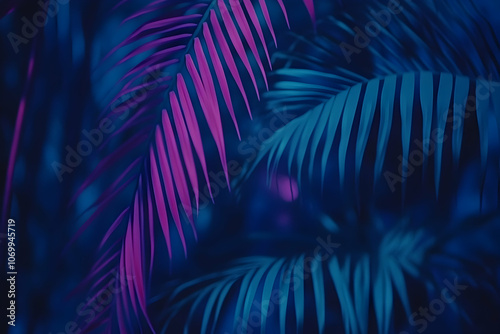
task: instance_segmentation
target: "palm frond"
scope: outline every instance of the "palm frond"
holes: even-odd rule
[[[103,244],[118,237],[122,245],[112,245],[120,255],[119,259],[92,272],[92,277],[114,265],[125,275],[135,277],[134,281],[120,297],[122,305],[118,305],[117,316],[120,329],[131,328],[131,318],[148,320],[146,310],[145,274],[146,258],[150,258],[150,272],[153,265],[155,221],[159,221],[167,246],[169,258],[173,257],[171,226],[173,222],[187,257],[187,244],[182,223],[186,217],[196,238],[192,210],[199,207],[199,186],[197,170],[200,165],[208,187],[210,186],[200,127],[201,121],[204,117],[216,147],[229,186],[229,180],[221,115],[224,108],[228,111],[239,137],[238,124],[233,105],[235,97],[229,93],[229,80],[234,80],[251,115],[244,78],[249,76],[256,94],[260,99],[259,81],[264,81],[267,87],[266,69],[259,51],[263,49],[269,63],[268,41],[271,36],[276,41],[273,25],[276,19],[269,14],[268,2],[260,0],[258,5],[248,0],[227,3],[222,0],[208,1],[156,1],[148,4],[123,21],[124,25],[143,20],[143,24],[132,32],[125,40],[111,50],[105,61],[117,59],[108,75],[120,67],[126,67],[125,73],[120,75],[116,91],[101,116],[112,121],[126,120],[119,130],[112,134],[109,140],[121,133],[134,133],[132,137],[101,162],[74,196],[73,201],[112,166],[130,159],[131,152],[141,152],[142,162],[135,160],[93,205],[94,212],[76,234],[75,239],[108,208],[118,194],[126,187],[136,185],[132,204],[125,209],[105,237]],[[159,122],[150,112],[161,104],[163,95],[165,99]],[[277,0],[279,5],[288,24],[288,19],[283,1]],[[305,1],[307,7],[314,19],[314,9],[311,1]],[[132,318],[124,305],[131,305],[134,313]],[[203,118],[194,111],[203,110]],[[152,75],[156,77],[153,82],[147,81]],[[265,27],[260,20],[260,16],[264,17]],[[246,42],[252,55],[247,54]],[[270,36],[263,32],[266,27]],[[245,70],[240,69],[240,62]]]
[[[463,141],[467,139],[467,146],[476,145],[480,155],[483,183],[488,157],[492,158],[488,143],[489,119],[494,119],[500,125],[498,49],[500,50],[497,37],[485,21],[469,25],[463,23],[475,20],[468,17],[444,24],[445,6],[434,12],[423,4],[419,10],[413,2],[406,2],[400,15],[393,15],[390,27],[381,27],[380,33],[364,51],[365,57],[362,63],[355,63],[356,53],[351,53],[353,63],[348,64],[342,42],[346,34],[351,40],[357,33],[351,29],[356,19],[348,16],[332,17],[319,23],[318,34],[315,38],[299,37],[300,42],[289,52],[277,52],[276,59],[283,67],[274,71],[272,90],[266,95],[269,109],[286,108],[302,115],[279,130],[265,143],[247,177],[260,161],[267,159],[268,176],[273,175],[284,156],[289,155],[285,163],[290,174],[294,170],[300,182],[306,165],[310,180],[315,170],[315,159],[319,154],[321,182],[323,187],[326,171],[332,155],[337,155],[338,177],[341,190],[346,180],[346,170],[353,169],[354,188],[359,189],[364,160],[375,187],[382,177],[401,182],[403,196],[407,177],[405,169],[399,174],[383,172],[389,141],[396,139],[394,132],[400,131],[398,142],[403,164],[408,164],[416,139],[426,144],[438,132],[442,138],[450,135],[452,141],[438,140],[434,151],[430,153],[424,148],[424,170],[432,154],[434,161],[434,185],[436,198],[439,194],[443,171],[444,147],[451,147],[454,166],[458,167],[462,156]],[[487,55],[464,51],[464,44],[455,38],[457,26],[477,50],[488,50]],[[478,13],[473,4],[468,3],[459,5],[457,11]],[[367,144],[376,150],[376,157],[368,162],[366,155]],[[479,128],[477,141],[464,130],[472,126]],[[373,10],[380,10],[384,7],[374,1]],[[352,159],[349,154],[351,147],[354,152]],[[479,40],[472,37],[476,35],[483,36]],[[431,50],[441,50],[437,55]]]
[[[183,328],[184,333],[209,333],[241,331],[265,333],[269,332],[286,333],[308,328],[313,332],[324,333],[334,329],[347,333],[388,333],[409,329],[410,324],[396,321],[397,304],[401,303],[406,319],[420,306],[413,290],[421,289],[430,296],[441,293],[445,280],[452,281],[459,277],[459,283],[474,287],[476,274],[475,265],[481,265],[483,247],[478,243],[466,250],[459,251],[460,255],[450,252],[453,244],[461,244],[461,239],[469,234],[467,225],[475,226],[475,233],[493,242],[498,234],[498,215],[484,218],[461,222],[454,232],[449,231],[443,222],[411,223],[407,221],[400,221],[387,231],[377,231],[370,227],[373,244],[371,248],[343,230],[330,236],[339,245],[331,255],[327,251],[304,253],[291,258],[253,257],[240,259],[227,269],[184,283],[161,298],[168,299],[164,313],[163,333],[176,328]],[[467,267],[454,265],[462,255],[468,256],[471,265]],[[494,275],[484,268],[482,274],[486,281],[494,282]],[[498,256],[498,247],[488,243],[484,248]],[[459,306],[454,308],[454,316],[458,318],[464,314]],[[338,322],[331,322],[335,314],[342,314]],[[437,234],[432,228],[432,223],[441,226]],[[373,323],[370,318],[372,311],[375,316]],[[224,319],[236,319],[229,322]],[[326,322],[327,315],[331,320]]]
[[[438,129],[443,134],[447,126],[451,128],[448,112],[451,112],[452,121],[459,125],[452,127],[453,145],[453,162],[459,163],[464,130],[466,119],[471,115],[466,115],[466,102],[470,101],[470,97],[476,98],[484,90],[494,90],[499,82],[477,81],[461,76],[454,76],[450,73],[410,72],[399,76],[393,75],[380,79],[373,79],[365,83],[358,84],[342,92],[297,118],[281,129],[268,141],[260,152],[260,159],[267,157],[268,171],[271,175],[278,165],[285,151],[289,154],[288,168],[291,173],[292,163],[297,167],[299,179],[304,165],[309,164],[309,177],[312,177],[317,154],[321,157],[321,179],[324,180],[328,159],[332,151],[334,138],[339,135],[338,157],[340,184],[344,183],[348,144],[352,142],[356,143],[355,156],[355,180],[359,184],[359,177],[370,133],[378,133],[378,142],[374,172],[375,180],[383,178],[382,170],[395,111],[400,112],[401,122],[401,137],[403,161],[409,161],[411,138],[420,137],[424,143],[430,141],[432,132]],[[484,171],[488,154],[488,120],[490,115],[496,117],[500,109],[498,93],[485,100],[477,99],[475,118],[470,121],[478,124],[480,131],[478,140],[482,165]],[[442,169],[443,141],[437,142],[434,162],[436,195],[439,191],[439,182]],[[415,127],[414,120],[419,118],[413,113],[420,113],[423,120],[423,132],[420,136],[411,132]],[[433,94],[433,82],[437,82],[438,95],[435,101]],[[380,121],[378,126],[373,123],[376,110]],[[319,147],[321,138],[325,139],[321,151]],[[424,159],[429,160],[430,152],[425,152]],[[494,106],[492,113],[489,107],[489,102]],[[354,119],[360,119],[359,124],[354,123]],[[420,101],[416,100],[417,95],[421,97]],[[308,159],[304,158],[309,151]],[[413,106],[420,103],[419,108]]]

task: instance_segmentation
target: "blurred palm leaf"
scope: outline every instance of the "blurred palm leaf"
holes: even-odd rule
[[[390,230],[377,232],[370,226],[371,247],[344,229],[331,234],[328,238],[337,242],[335,250],[331,255],[325,248],[289,258],[256,257],[244,258],[235,262],[228,269],[201,277],[180,285],[171,293],[162,292],[161,300],[168,296],[167,307],[164,311],[165,322],[162,332],[166,333],[184,324],[184,333],[210,333],[242,331],[263,333],[268,332],[289,333],[309,328],[310,332],[324,333],[333,330],[348,333],[389,333],[408,328],[409,324],[403,323],[401,328],[396,327],[395,317],[396,305],[401,304],[408,319],[418,305],[418,301],[412,299],[412,291],[423,288],[430,297],[441,292],[446,280],[453,281],[457,276],[460,283],[475,286],[477,281],[494,283],[494,275],[486,268],[479,273],[476,266],[481,266],[483,253],[494,251],[494,257],[498,258],[498,247],[490,243],[498,236],[498,215],[461,221],[455,230],[449,229],[446,223],[433,221],[418,222],[398,221]],[[460,239],[467,236],[470,227],[489,246],[473,243],[458,254],[450,251],[455,244],[461,244]],[[339,323],[325,320],[327,313],[330,318],[335,314],[342,314]],[[465,267],[458,264],[464,254],[468,257],[469,265]],[[455,317],[461,317],[463,312],[453,305]],[[375,314],[375,324],[369,319],[371,311]],[[414,277],[413,283],[407,283],[409,277]],[[433,226],[440,226],[437,233]]]

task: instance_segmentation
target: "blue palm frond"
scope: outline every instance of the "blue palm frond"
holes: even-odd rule
[[[486,246],[471,242],[471,246],[457,254],[450,250],[462,243],[461,239],[469,235],[468,228],[474,226],[475,234],[488,243],[498,236],[498,215],[461,221],[459,230],[450,231],[444,222],[429,221],[424,223],[399,221],[388,231],[376,231],[370,226],[372,247],[368,247],[360,240],[343,230],[331,235],[331,240],[338,242],[334,253],[311,252],[288,258],[256,257],[243,258],[232,264],[229,268],[182,284],[171,293],[162,293],[164,299],[168,298],[167,307],[164,311],[163,333],[183,325],[185,333],[211,333],[241,331],[264,333],[269,332],[286,333],[309,328],[311,332],[325,333],[334,329],[347,333],[388,333],[409,328],[410,324],[396,321],[396,305],[401,304],[404,310],[405,318],[409,318],[419,305],[414,290],[422,289],[430,296],[440,292],[447,281],[452,281],[459,277],[459,283],[477,287],[476,281],[481,278],[485,282],[494,282],[494,275],[485,268],[479,273],[476,266],[481,266],[484,260],[480,254],[486,251],[498,258],[498,246],[490,244]],[[336,313],[342,315],[338,323],[327,322],[325,318]],[[454,317],[461,318],[464,312],[458,304],[454,307]],[[470,266],[456,265],[461,256],[468,257]],[[370,321],[370,312],[375,315],[375,324]],[[432,228],[432,224],[441,226],[438,232]]]
[[[389,142],[397,140],[403,163],[408,163],[415,138],[427,143],[438,133],[442,138],[450,134],[451,146],[439,139],[432,154],[424,147],[424,173],[431,155],[435,161],[433,169],[435,196],[439,196],[443,172],[444,147],[451,147],[453,162],[456,170],[462,158],[462,141],[467,140],[467,148],[477,145],[480,157],[483,182],[487,163],[494,156],[488,145],[488,130],[490,119],[500,124],[498,49],[498,38],[486,23],[464,15],[444,20],[446,5],[435,11],[423,4],[418,9],[414,2],[405,2],[401,14],[393,16],[390,28],[381,26],[380,34],[365,49],[359,50],[364,59],[357,63],[356,52],[346,56],[342,41],[357,35],[350,27],[368,17],[354,18],[347,15],[329,18],[319,23],[317,36],[312,38],[302,37],[289,52],[278,52],[275,59],[282,67],[274,71],[271,91],[266,94],[269,109],[287,109],[300,115],[265,142],[255,162],[248,170],[247,178],[260,162],[267,159],[268,176],[272,177],[283,158],[287,157],[288,173],[296,173],[300,184],[305,168],[311,180],[318,164],[322,188],[332,155],[336,155],[339,185],[343,190],[346,180],[346,170],[353,169],[353,183],[356,190],[360,190],[360,175],[364,173],[364,163],[376,190],[379,179],[397,179],[402,185],[401,191],[404,197],[407,174],[404,168],[400,175],[383,173]],[[475,46],[474,52],[465,52],[464,45],[455,36],[457,27]],[[465,2],[457,10],[478,13],[473,4]],[[366,156],[367,144],[377,152],[372,162]],[[465,133],[466,129],[475,126],[479,129],[477,138]],[[371,12],[385,9],[375,0]],[[473,34],[481,35],[481,39],[473,39]],[[399,130],[399,139],[394,135]],[[346,62],[346,57],[353,62]]]
[[[292,160],[297,167],[299,179],[304,165],[309,165],[309,177],[312,178],[317,153],[321,158],[321,179],[324,179],[328,158],[332,151],[332,144],[336,134],[341,133],[338,151],[338,159],[341,185],[344,183],[347,147],[351,141],[356,143],[355,164],[355,176],[358,183],[362,164],[368,141],[376,126],[374,122],[375,110],[379,111],[378,143],[374,172],[376,180],[382,178],[382,168],[385,157],[395,110],[400,111],[401,123],[401,139],[404,161],[408,161],[411,138],[418,136],[411,131],[416,127],[413,120],[417,118],[413,113],[422,113],[423,125],[422,141],[430,141],[432,131],[437,130],[444,134],[450,111],[453,118],[459,125],[452,128],[453,142],[453,162],[459,163],[465,120],[471,115],[466,115],[466,103],[479,94],[481,90],[493,91],[499,82],[475,81],[462,76],[454,76],[450,73],[410,72],[399,76],[393,75],[380,79],[373,79],[364,84],[358,84],[340,93],[292,121],[274,135],[260,152],[259,160],[267,158],[268,172],[271,174],[279,163],[285,149],[288,154],[288,170],[291,171]],[[485,100],[477,99],[475,117],[472,121],[479,125],[479,146],[483,171],[486,166],[488,151],[487,123],[490,115],[498,119],[497,115],[500,111],[497,94],[493,94]],[[439,182],[441,171],[443,142],[438,142],[435,155],[435,173],[436,195],[439,191]],[[433,82],[437,82],[438,95],[434,102]],[[419,94],[421,98],[420,108],[413,106],[419,103],[414,97]],[[322,136],[325,142],[321,151],[319,147]],[[494,106],[493,110],[489,110],[489,102]],[[355,118],[360,120],[358,124],[353,123]],[[400,100],[400,106],[396,105],[396,100]],[[477,90],[470,93],[472,86]],[[423,158],[428,159],[428,153]]]

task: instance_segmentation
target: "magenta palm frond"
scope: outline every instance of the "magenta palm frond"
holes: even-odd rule
[[[90,275],[97,277],[114,266],[122,276],[133,276],[134,280],[121,294],[116,302],[116,318],[122,331],[131,326],[132,318],[144,320],[153,328],[147,317],[146,274],[148,258],[150,274],[153,266],[155,221],[159,221],[167,246],[169,258],[173,257],[171,226],[174,225],[187,257],[186,233],[182,226],[183,218],[187,218],[196,239],[193,210],[199,207],[199,184],[197,169],[199,165],[209,188],[208,172],[199,122],[204,118],[215,144],[228,185],[229,181],[222,118],[226,109],[240,138],[237,116],[233,106],[235,98],[243,98],[250,118],[251,111],[242,77],[248,75],[256,94],[260,99],[259,81],[264,81],[267,89],[266,73],[271,64],[267,45],[270,38],[277,44],[273,26],[275,18],[270,16],[267,1],[252,2],[248,0],[227,3],[222,0],[209,1],[154,1],[125,19],[123,23],[152,16],[109,53],[105,60],[118,59],[112,69],[132,63],[118,81],[119,89],[101,116],[114,120],[129,113],[129,106],[135,104],[136,114],[130,117],[118,131],[134,131],[132,137],[101,162],[76,193],[72,201],[115,164],[124,161],[133,149],[143,153],[117,179],[94,204],[95,211],[76,234],[75,239],[109,207],[111,202],[127,185],[136,184],[134,199],[122,212],[103,239],[103,245],[112,243],[109,239],[121,240],[109,248],[115,260],[94,268]],[[233,78],[242,96],[231,96],[228,79]],[[157,122],[151,121],[151,111],[156,109],[163,100],[161,116]],[[166,73],[153,82],[144,82],[152,71]],[[146,92],[146,97],[135,102],[130,96],[140,91]],[[304,1],[309,12],[314,20],[313,1]],[[279,5],[288,25],[288,18],[283,1],[277,0]],[[267,66],[263,61],[259,49],[264,49]],[[260,23],[259,16],[264,18],[265,26]],[[135,315],[129,314],[129,304]],[[100,292],[98,284],[93,290]],[[130,50],[123,56],[119,56],[126,50]],[[195,112],[201,108],[202,115]],[[236,62],[243,64],[241,69]],[[115,8],[126,2],[122,1]]]

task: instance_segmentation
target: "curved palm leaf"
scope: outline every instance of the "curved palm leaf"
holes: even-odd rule
[[[372,247],[367,248],[365,243],[343,230],[334,232],[331,239],[339,242],[335,252],[330,254],[327,250],[302,254],[293,258],[253,257],[240,259],[228,269],[193,280],[181,285],[168,295],[168,306],[164,311],[163,333],[182,325],[184,333],[210,333],[242,331],[263,333],[268,332],[288,333],[307,328],[312,332],[324,333],[333,330],[349,333],[366,333],[370,332],[389,333],[410,328],[410,324],[395,322],[396,304],[400,302],[408,319],[418,304],[412,291],[423,287],[429,296],[439,295],[446,281],[452,281],[458,276],[459,283],[474,286],[478,278],[476,269],[484,259],[481,254],[495,249],[494,254],[498,258],[498,247],[493,244],[498,232],[498,216],[462,221],[455,230],[449,230],[443,222],[412,223],[405,221],[393,224],[393,228],[385,232],[370,230],[372,241],[376,240]],[[473,246],[455,253],[450,251],[464,237],[470,235],[469,228],[473,228],[476,236],[480,235],[485,244],[477,243]],[[325,315],[342,314],[341,323],[326,323]],[[484,268],[481,272],[483,278],[493,284],[495,277]],[[465,254],[470,265],[466,268],[457,264]],[[454,307],[454,317],[463,317],[463,310]],[[375,325],[370,320],[370,309],[375,313]],[[408,276],[417,279],[412,283],[406,284]],[[437,234],[432,225],[442,226]],[[193,321],[195,316],[203,321]],[[225,322],[226,317],[235,321]]]
[[[121,331],[133,327],[133,318],[149,320],[146,315],[145,267],[148,258],[150,271],[153,266],[155,221],[159,220],[166,241],[169,257],[172,258],[171,225],[173,221],[187,256],[187,246],[182,225],[183,211],[197,237],[193,222],[193,208],[199,205],[198,163],[201,167],[208,187],[210,186],[200,127],[201,116],[194,112],[200,107],[218,151],[222,166],[229,186],[221,115],[224,102],[239,136],[239,130],[233,106],[234,98],[229,92],[229,74],[238,87],[251,117],[247,94],[242,76],[249,76],[258,98],[258,71],[267,87],[266,72],[259,49],[263,49],[270,65],[270,58],[267,46],[269,39],[263,31],[266,26],[276,43],[273,25],[266,0],[255,4],[248,0],[227,3],[222,0],[208,1],[155,1],[147,5],[123,21],[146,21],[110,52],[106,59],[120,59],[112,68],[132,63],[120,78],[118,91],[114,96],[102,116],[112,121],[125,118],[125,123],[111,137],[140,128],[132,137],[101,162],[74,196],[73,201],[111,166],[127,158],[132,150],[142,152],[142,162],[136,159],[113,183],[93,206],[95,210],[76,234],[75,239],[108,208],[110,204],[126,186],[137,184],[133,202],[117,219],[101,243],[105,245],[120,229],[125,231],[120,243],[113,244],[109,249],[110,254],[119,254],[113,262],[102,258],[103,263],[94,267],[90,276],[95,277],[115,265],[124,276],[134,277],[134,282],[122,291],[116,314]],[[159,123],[148,111],[159,105],[163,94],[166,100]],[[309,11],[314,19],[313,1],[305,1]],[[285,7],[282,1],[278,0],[279,4],[288,23]],[[94,289],[100,294],[102,278]],[[130,316],[127,305],[131,305],[135,316]],[[146,80],[152,75],[157,78],[152,82]],[[260,16],[264,17],[265,25],[260,23]],[[248,56],[246,43],[253,57]],[[87,330],[97,325],[91,322]],[[134,115],[128,117],[132,110]]]
[[[368,142],[376,142],[376,155],[374,164],[367,164],[375,182],[383,176],[392,184],[395,179],[404,186],[407,175],[403,168],[401,175],[382,173],[388,144],[393,129],[400,129],[401,154],[403,163],[408,163],[413,140],[430,141],[432,135],[450,133],[453,161],[456,167],[460,161],[465,127],[477,124],[479,137],[478,142],[483,180],[489,153],[488,144],[489,119],[494,117],[500,128],[499,60],[498,56],[499,44],[496,36],[486,22],[476,22],[466,15],[456,22],[444,19],[448,4],[436,11],[423,6],[423,10],[417,10],[415,3],[407,2],[400,15],[394,16],[390,27],[381,27],[380,35],[367,47],[364,63],[348,64],[339,31],[352,38],[357,33],[348,27],[355,25],[352,17],[331,18],[319,24],[319,36],[314,39],[305,38],[289,53],[280,52],[278,58],[288,62],[284,67],[275,71],[276,82],[273,89],[267,94],[270,109],[287,108],[303,114],[275,133],[264,145],[250,172],[266,157],[269,176],[273,174],[284,155],[289,155],[286,164],[290,173],[295,166],[300,181],[304,165],[308,166],[309,178],[313,176],[315,156],[319,155],[322,187],[330,156],[336,152],[340,187],[345,183],[346,172],[352,162],[354,171],[354,182],[358,188]],[[433,153],[435,193],[439,194],[443,164],[443,140],[437,142]],[[463,33],[476,48],[466,53],[462,42],[458,43],[456,29]],[[459,5],[456,11],[478,13],[474,4]],[[431,16],[423,22],[430,23],[422,28],[422,12]],[[348,147],[354,150],[353,162],[348,161]],[[424,148],[424,167],[429,159],[430,153]],[[385,8],[376,2],[371,9],[380,10]],[[467,146],[474,145],[469,135]],[[301,103],[290,102],[290,96]],[[486,55],[477,50],[487,50]],[[434,49],[441,50],[436,56]],[[352,61],[357,52],[352,52]]]
[[[295,162],[300,178],[303,165],[309,163],[309,177],[312,178],[315,158],[318,153],[321,158],[321,179],[324,179],[328,157],[332,151],[332,144],[336,135],[340,132],[340,141],[338,151],[338,159],[341,185],[344,183],[347,147],[351,141],[356,143],[355,164],[355,176],[358,183],[362,163],[370,133],[378,132],[378,143],[374,173],[377,179],[382,177],[382,169],[390,134],[394,113],[399,111],[401,115],[401,140],[403,148],[403,161],[408,161],[414,118],[413,113],[421,113],[424,120],[422,142],[428,142],[431,138],[431,132],[437,130],[444,133],[450,112],[453,121],[459,125],[452,127],[453,139],[453,159],[455,163],[459,162],[465,122],[467,102],[471,96],[475,98],[484,90],[493,91],[500,83],[483,80],[475,81],[463,76],[454,76],[450,73],[410,72],[399,76],[393,75],[380,79],[373,79],[365,83],[358,84],[336,95],[326,102],[310,110],[281,129],[268,141],[260,153],[260,158],[268,157],[268,170],[271,174],[271,164],[274,170],[288,147],[288,164],[289,172]],[[496,117],[500,113],[499,94],[494,94],[484,100],[477,99],[475,118],[470,121],[478,123],[480,131],[480,152],[483,168],[485,168],[488,152],[488,119],[490,114],[500,122],[500,117]],[[441,173],[443,142],[438,142],[434,157],[436,194],[439,190],[439,179]],[[379,113],[380,122],[375,132],[373,122],[376,109]],[[438,97],[434,102],[433,82],[437,82]],[[420,108],[414,108],[413,104],[419,104],[415,97],[420,94]],[[319,147],[322,136],[325,142],[322,151]],[[488,107],[490,102],[494,105],[494,114]],[[309,162],[304,158],[309,151]],[[355,118],[360,120],[359,124],[354,123]],[[429,151],[423,158],[428,159]],[[470,94],[471,87],[476,89]],[[399,107],[395,101],[400,100]]]

